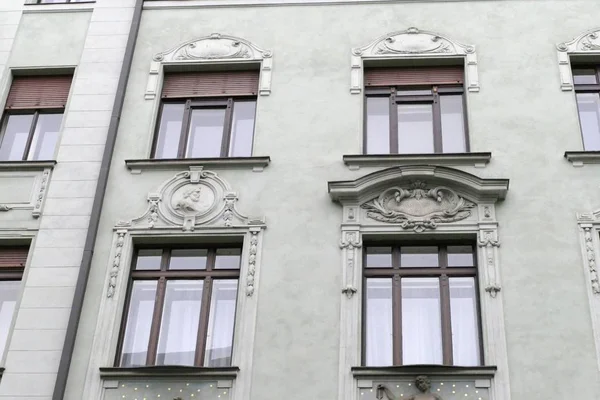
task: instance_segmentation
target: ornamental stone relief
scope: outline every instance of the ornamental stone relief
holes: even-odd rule
[[[408,189],[393,187],[384,191],[379,197],[360,206],[367,211],[367,217],[381,222],[397,224],[404,229],[412,229],[416,232],[422,232],[428,229],[435,229],[440,223],[449,223],[466,219],[472,215],[471,209],[476,205],[465,199],[449,188],[441,186],[429,188],[425,181],[414,181]]]
[[[600,28],[595,28],[582,33],[571,41],[562,42],[556,45],[558,56],[559,69],[561,81],[561,89],[564,91],[569,91],[573,90],[573,82],[570,55],[584,55],[600,54]]]

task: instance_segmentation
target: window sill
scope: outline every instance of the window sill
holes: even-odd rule
[[[572,163],[573,167],[582,167],[586,164],[600,164],[600,151],[565,151],[564,156],[568,161]]]
[[[84,1],[86,2],[66,3],[68,2],[60,3],[45,3],[41,4],[31,3],[26,3],[25,6],[24,13],[33,13],[56,12],[68,12],[93,11],[93,4],[97,1]]]
[[[214,377],[235,379],[239,371],[239,367],[205,367],[175,366],[156,366],[134,367],[100,367],[100,377],[106,379],[113,378],[117,378],[121,379],[126,378],[155,377],[171,377],[175,378],[184,377]]]
[[[40,161],[0,161],[0,171],[11,171],[32,170],[36,170],[53,169],[57,162],[54,160],[42,160]]]
[[[362,366],[351,368],[354,378],[363,378],[380,377],[384,376],[389,377],[398,376],[432,375],[439,376],[466,376],[490,379],[494,377],[497,367],[495,366],[482,366],[466,367],[456,366],[434,365],[408,365],[404,366],[367,367]]]
[[[255,172],[262,172],[269,164],[271,160],[269,156],[263,156],[261,157],[242,157],[220,158],[197,158],[175,159],[147,159],[125,160],[125,164],[132,174],[140,174],[142,170],[153,169],[163,169],[188,168],[191,166],[201,166],[213,168],[221,168],[232,169],[236,168],[243,169],[251,169]]]
[[[484,168],[491,160],[491,152],[477,152],[475,153],[453,153],[431,154],[384,154],[362,155],[344,155],[343,160],[346,166],[351,170],[357,170],[363,167],[388,167],[402,165],[417,164],[451,166],[473,166],[479,168]]]

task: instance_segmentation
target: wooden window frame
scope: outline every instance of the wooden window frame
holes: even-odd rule
[[[162,317],[166,292],[166,284],[168,280],[194,280],[203,279],[203,288],[194,361],[195,368],[204,366],[205,351],[212,292],[212,282],[216,279],[238,279],[238,293],[239,291],[240,269],[214,269],[217,249],[241,248],[240,244],[229,243],[216,246],[204,246],[186,245],[155,247],[151,246],[142,246],[135,248],[128,285],[115,361],[115,366],[120,368],[124,341],[130,309],[134,281],[157,281],[157,287],[145,366],[155,366],[161,329]],[[172,251],[180,249],[207,250],[206,269],[184,270],[168,270]],[[134,270],[137,263],[138,255],[140,250],[162,250],[160,270]],[[236,314],[238,304],[236,298]],[[235,341],[232,336],[232,346]],[[234,337],[235,335],[235,322],[234,324]]]
[[[5,110],[4,114],[2,118],[0,134],[0,148],[4,140],[10,116],[17,115],[33,115],[32,120],[24,150],[22,155],[20,161],[34,161],[38,159],[27,160],[28,155],[30,151],[38,121],[40,114],[61,114],[64,118],[64,108],[44,108],[40,109],[27,109]]]
[[[482,329],[481,312],[477,266],[477,255],[476,244],[468,241],[446,241],[442,242],[403,242],[399,243],[381,242],[374,242],[365,244],[363,254],[363,269],[362,274],[364,293],[362,297],[362,337],[361,354],[362,366],[366,365],[367,300],[366,290],[368,278],[392,278],[392,324],[393,366],[402,365],[402,297],[401,280],[406,277],[417,278],[439,278],[442,350],[443,354],[443,365],[453,366],[453,350],[449,282],[449,278],[462,277],[474,278],[476,296],[478,332],[479,365],[484,365],[483,333]],[[438,267],[401,267],[401,247],[415,247],[413,246],[438,247]],[[468,246],[472,247],[473,266],[467,267],[448,267],[448,246]],[[368,247],[391,247],[392,268],[367,268]]]
[[[174,99],[166,99],[161,102],[160,110],[156,126],[152,148],[152,158],[156,160],[156,157],[164,106],[167,104],[184,104],[184,108],[177,159],[185,159],[187,151],[187,144],[189,137],[192,112],[195,109],[225,109],[225,113],[221,143],[221,148],[220,155],[216,158],[229,158],[229,151],[231,142],[234,106],[236,102],[253,101],[257,101],[257,96],[229,96],[227,97]],[[256,113],[253,121],[256,122]],[[254,125],[252,134],[254,135]]]
[[[398,119],[397,108],[398,104],[432,104],[433,108],[433,125],[434,149],[433,154],[444,154],[443,147],[441,116],[440,95],[451,94],[460,94],[462,98],[464,135],[465,145],[465,153],[470,153],[466,98],[464,85],[452,84],[437,84],[433,85],[422,85],[400,86],[374,87],[365,88],[364,104],[363,131],[363,154],[368,154],[368,117],[367,102],[369,97],[389,97],[389,142],[390,150],[389,154],[414,154],[412,153],[401,153],[398,148]],[[431,95],[399,95],[396,93],[411,90],[431,90]]]

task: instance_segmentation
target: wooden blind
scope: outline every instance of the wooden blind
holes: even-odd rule
[[[50,108],[64,108],[66,104],[72,80],[72,75],[58,75],[56,76],[15,76],[13,80],[6,104],[6,109],[27,109]]]
[[[419,85],[462,84],[464,81],[464,72],[462,67],[458,66],[451,66],[449,67],[431,67],[399,68],[369,68],[365,70],[365,87],[384,86]]]
[[[225,71],[221,72],[190,72],[166,74],[163,87],[162,98],[185,98],[228,95],[226,96],[256,95],[258,91],[259,71]]]
[[[29,248],[27,247],[0,247],[0,269],[13,268],[23,268],[26,264]]]

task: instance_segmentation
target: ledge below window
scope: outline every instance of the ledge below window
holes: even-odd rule
[[[88,1],[66,2],[54,3],[38,3],[29,1],[25,3],[26,7],[23,12],[26,13],[49,12],[69,12],[88,11],[92,11],[94,7],[93,4],[97,1],[93,0]]]
[[[140,174],[142,170],[153,169],[169,169],[182,168],[186,169],[192,166],[200,166],[212,168],[239,169],[251,169],[255,172],[262,172],[269,164],[271,160],[269,156],[261,157],[241,157],[219,158],[196,158],[174,159],[147,159],[125,160],[125,164],[132,174]]]
[[[568,161],[572,163],[573,167],[582,167],[586,164],[600,164],[600,151],[565,151],[564,156]]]
[[[497,369],[497,366],[479,366],[467,367],[457,366],[435,365],[407,365],[405,366],[366,367],[364,366],[356,367],[352,367],[352,372],[355,378],[363,378],[377,376],[377,377],[388,376],[408,376],[425,375],[448,376],[476,376],[486,378],[493,378]]]
[[[100,367],[100,376],[105,379],[108,378],[116,378],[120,379],[127,378],[156,377],[171,377],[175,378],[186,377],[213,377],[235,379],[239,371],[239,367],[203,367],[181,366],[148,366],[144,367]]]
[[[478,152],[476,153],[447,153],[425,154],[384,154],[362,155],[344,155],[343,160],[350,170],[357,170],[363,167],[386,167],[415,164],[424,165],[459,166],[473,166],[479,168],[484,168],[491,160],[491,152]]]
[[[0,161],[0,171],[13,171],[32,170],[36,170],[53,169],[58,162],[54,160],[43,160],[41,161]]]

